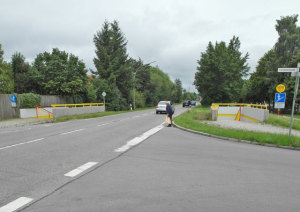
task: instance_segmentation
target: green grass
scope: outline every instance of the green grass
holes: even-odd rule
[[[212,125],[206,124],[200,121],[209,119],[210,115],[209,111],[209,107],[204,107],[198,106],[186,112],[181,115],[174,118],[175,123],[185,128],[214,135],[242,140],[254,141],[262,145],[266,143],[273,144],[279,146],[290,146],[288,135],[276,134],[269,133],[248,131],[242,130],[231,129],[227,129]],[[291,136],[292,146],[296,147],[300,147],[300,137]]]
[[[276,126],[280,126],[282,127],[289,128],[290,126],[290,118],[285,118],[281,116],[277,117],[279,116],[273,114],[269,114],[269,119],[265,121],[264,122],[264,123],[269,124]],[[299,130],[300,130],[300,121],[298,120],[293,120],[293,125],[292,129]]]

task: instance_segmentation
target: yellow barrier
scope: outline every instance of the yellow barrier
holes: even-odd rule
[[[79,104],[54,104],[50,105],[54,108],[59,107],[66,107],[64,108],[71,107],[76,107],[74,108],[79,107],[91,106],[89,107],[94,106],[102,106],[105,104],[103,103],[83,103]]]
[[[255,108],[259,109],[263,109],[268,110],[268,105],[251,104],[242,103],[212,103],[211,108],[214,109],[218,108],[220,106],[241,106]]]

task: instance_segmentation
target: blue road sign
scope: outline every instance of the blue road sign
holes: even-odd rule
[[[11,97],[11,103],[16,103],[16,96],[14,95],[9,96]]]
[[[275,93],[275,103],[284,103],[286,98],[286,93]]]

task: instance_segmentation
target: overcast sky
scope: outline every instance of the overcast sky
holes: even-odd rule
[[[32,62],[37,54],[57,48],[76,55],[86,64],[87,68],[95,69],[93,62],[95,49],[92,36],[101,29],[105,19],[110,22],[117,20],[128,42],[128,54],[135,59],[141,58],[146,63],[156,61],[153,65],[157,65],[174,80],[178,77],[183,83],[183,87],[190,91],[195,91],[193,83],[197,65],[201,52],[205,51],[209,41],[215,42],[225,41],[227,44],[234,35],[239,37],[241,42],[241,50],[244,54],[249,53],[250,57],[248,61],[251,72],[255,71],[258,59],[273,47],[278,37],[275,27],[276,20],[283,16],[300,14],[300,0],[294,0],[163,0],[41,0],[0,0],[0,42],[5,53],[4,57],[6,61],[10,61],[13,53],[21,52],[28,62]]]

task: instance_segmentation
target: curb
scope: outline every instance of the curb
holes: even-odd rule
[[[224,140],[236,142],[240,143],[244,143],[248,144],[264,146],[269,147],[279,148],[284,149],[291,150],[300,151],[300,148],[298,148],[287,146],[279,146],[272,144],[266,143],[262,144],[254,141],[242,140],[237,139],[233,138],[229,138],[215,135],[205,133],[198,131],[196,131],[182,127],[178,125],[173,121],[173,125],[174,127],[184,131],[192,133],[209,137],[216,138]]]

